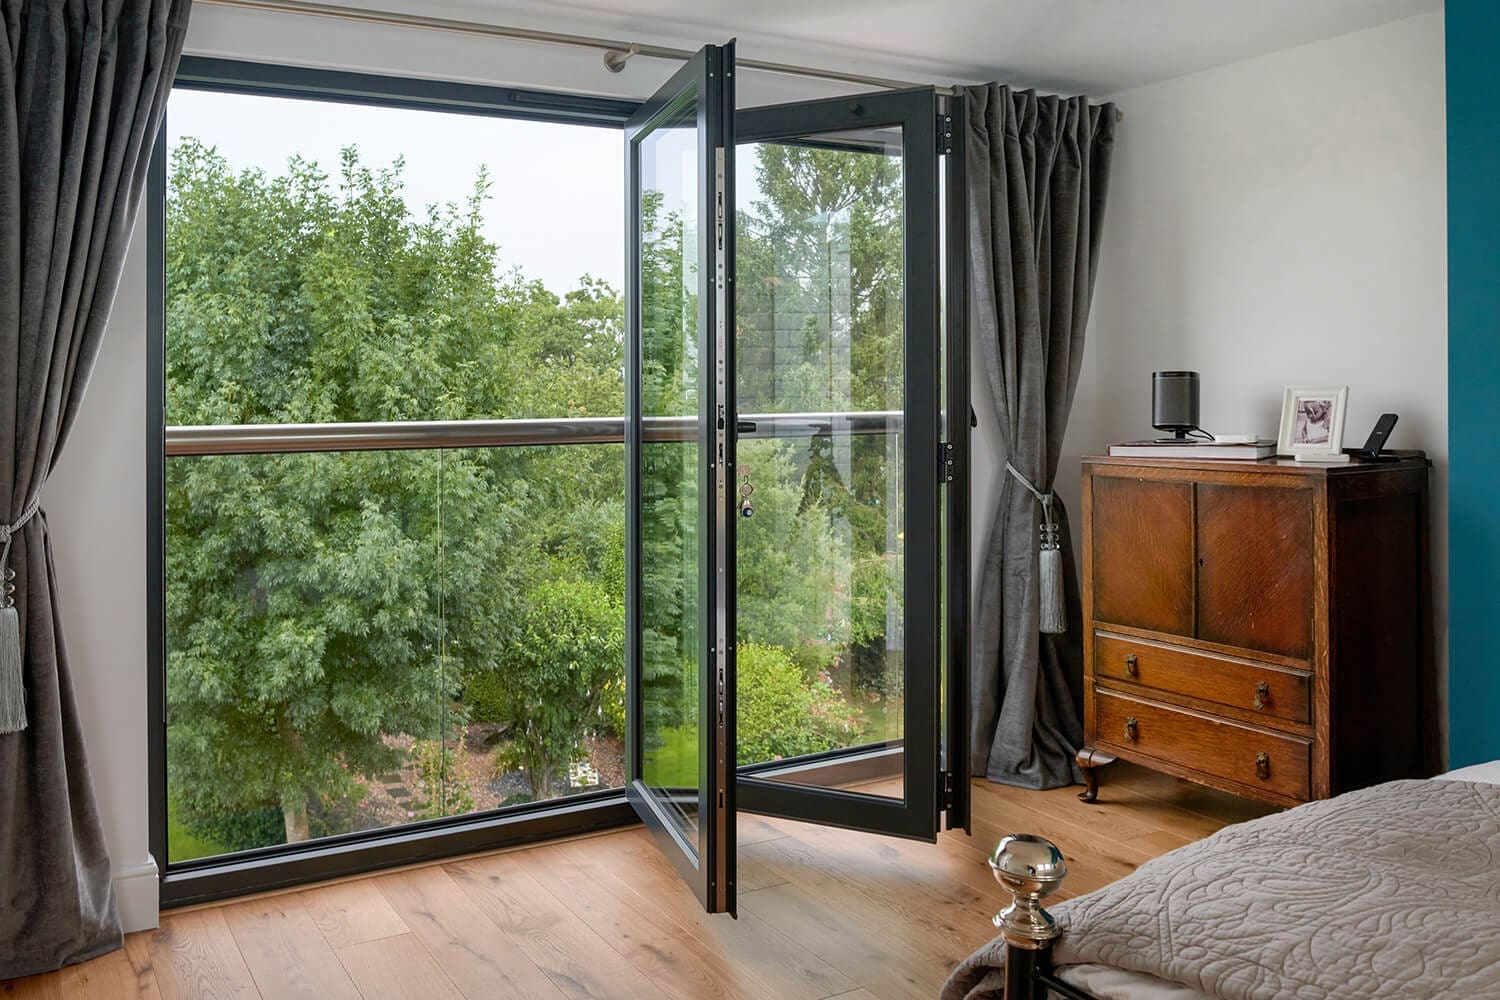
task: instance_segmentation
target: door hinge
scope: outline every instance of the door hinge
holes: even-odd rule
[[[952,115],[940,113],[937,117],[937,150],[940,155],[952,154],[954,148],[953,135],[954,124]]]
[[[940,786],[942,790],[942,808],[946,810],[954,808],[955,800],[954,773],[950,770],[945,770],[940,773]]]
[[[941,442],[938,449],[939,483],[952,483],[955,479],[955,459],[954,446],[947,442]]]

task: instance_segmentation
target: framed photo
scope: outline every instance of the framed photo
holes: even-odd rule
[[[1315,387],[1311,386],[1290,386],[1285,388],[1277,453],[1286,456],[1342,454],[1344,426],[1347,404],[1348,386]]]

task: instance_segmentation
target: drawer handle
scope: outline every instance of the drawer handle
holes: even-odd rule
[[[1258,752],[1256,756],[1256,774],[1259,779],[1264,780],[1269,780],[1271,768],[1269,755],[1265,752]]]
[[[1133,678],[1138,677],[1138,660],[1136,654],[1128,654],[1125,659],[1125,672],[1128,677]]]
[[[1127,717],[1124,726],[1126,739],[1131,742],[1136,742],[1138,739],[1138,725],[1136,717]]]
[[[1254,709],[1258,711],[1264,710],[1269,699],[1270,691],[1268,682],[1264,681],[1258,681],[1255,686]]]

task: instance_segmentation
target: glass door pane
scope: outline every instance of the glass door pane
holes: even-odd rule
[[[938,474],[939,423],[935,94],[916,91],[742,111],[737,122],[737,383],[741,428],[737,457],[741,512],[738,537],[738,751],[740,804],[749,810],[920,837],[936,835],[939,685],[941,681]]]
[[[627,663],[630,800],[710,912],[733,909],[732,795],[725,759],[733,741],[732,696],[725,688],[733,670],[733,651],[719,637],[733,622],[729,589],[733,565],[724,558],[733,527],[724,499],[732,432],[718,416],[732,410],[732,385],[725,387],[727,304],[724,300],[730,148],[725,142],[729,48],[707,47],[642,108],[626,129],[631,253],[628,295],[627,407],[628,427]]]

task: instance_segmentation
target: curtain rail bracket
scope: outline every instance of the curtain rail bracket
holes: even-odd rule
[[[632,43],[626,48],[611,48],[606,50],[603,55],[603,63],[609,72],[617,74],[623,71],[627,63],[631,58],[640,53],[640,44]]]

